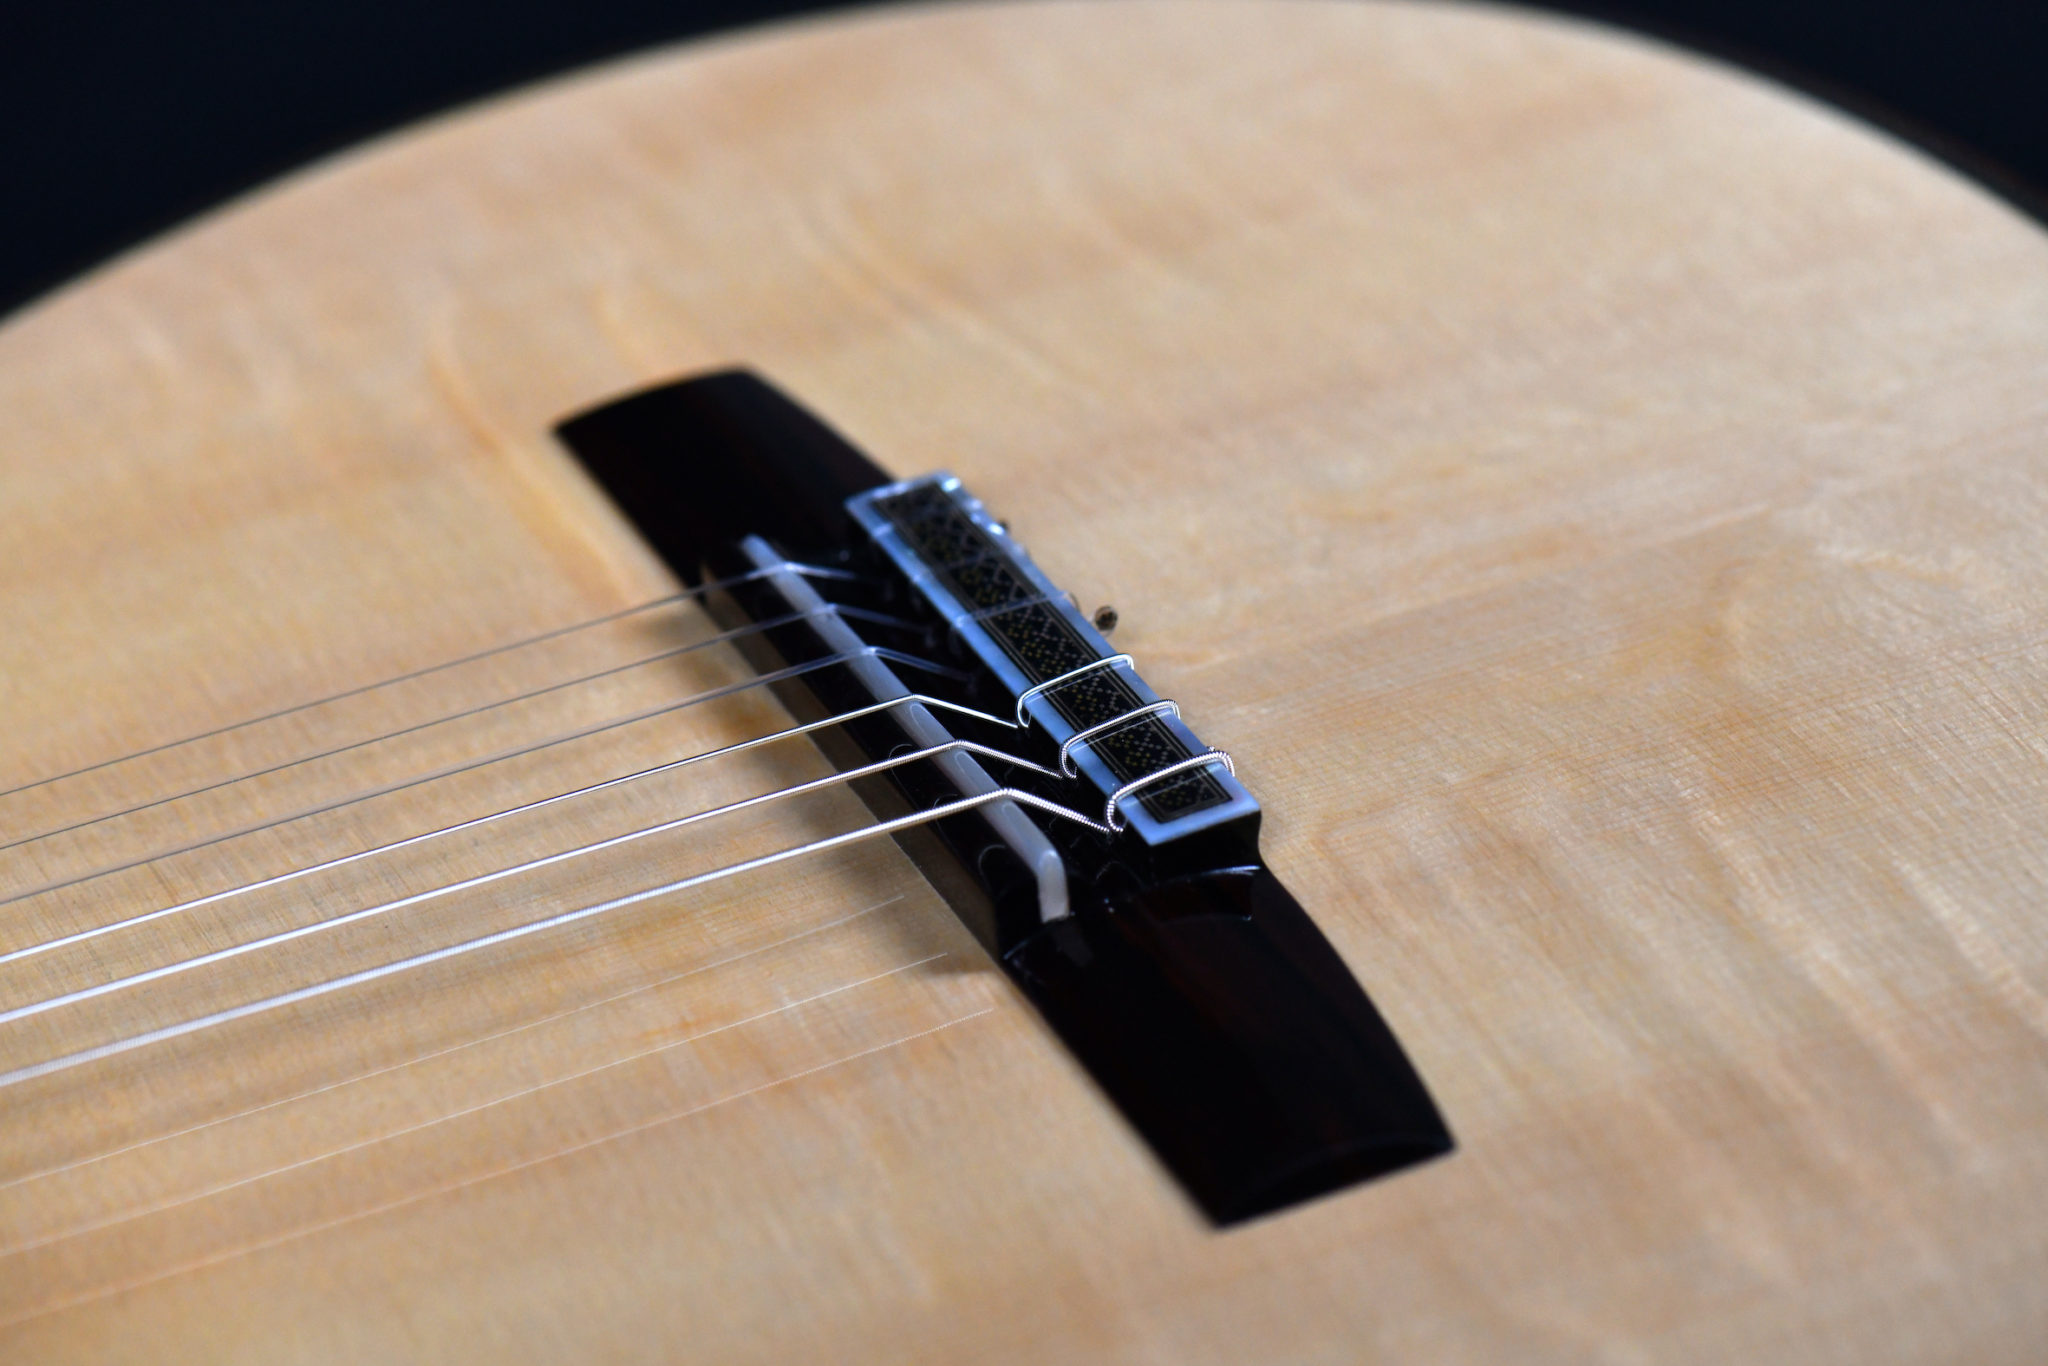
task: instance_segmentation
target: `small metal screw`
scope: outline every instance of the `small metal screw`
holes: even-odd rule
[[[1119,614],[1113,606],[1105,604],[1096,610],[1093,617],[1093,623],[1096,629],[1105,635],[1114,631],[1119,621]]]

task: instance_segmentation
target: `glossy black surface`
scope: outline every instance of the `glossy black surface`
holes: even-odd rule
[[[1040,822],[1066,862],[1070,916],[1045,923],[1033,879],[983,813],[971,811],[898,838],[985,946],[1211,1220],[1223,1225],[1258,1216],[1451,1151],[1452,1139],[1419,1077],[1358,983],[1303,909],[1260,860],[1249,825],[1227,826],[1150,851],[1136,838],[1109,838],[1060,820]],[[638,394],[564,422],[558,432],[644,535],[690,583],[747,569],[738,542],[757,534],[792,558],[851,566],[870,576],[889,572],[879,557],[862,559],[843,500],[889,476],[756,376],[729,371]],[[917,762],[856,787],[880,819],[930,807],[962,794],[936,765]],[[819,733],[821,747],[842,770],[903,752],[915,742],[898,717],[885,713]],[[779,686],[793,713],[804,720],[839,714],[876,699],[850,668],[812,670]],[[815,623],[793,619],[748,639],[750,660],[763,671],[832,654]],[[790,616],[790,603],[770,580],[713,593],[706,605],[727,624]],[[1002,702],[972,681],[937,675],[902,678],[909,687],[1002,711]],[[1026,776],[989,761],[991,777],[1078,806],[1074,785]],[[1047,762],[1052,748],[1027,733],[967,737]],[[932,656],[945,650],[943,631],[872,642]],[[910,595],[882,593],[894,611],[914,611]]]
[[[1452,1138],[1397,1041],[1329,944],[1271,871],[1257,865],[1181,879],[1101,903],[1108,913],[1078,913],[1013,948],[1003,960],[1012,977],[1212,1219],[1227,1225],[1449,1152]]]
[[[555,430],[649,542],[688,584],[697,584],[707,556],[727,551],[746,534],[762,535],[796,560],[842,559],[852,531],[844,500],[859,492],[891,481],[889,476],[841,437],[752,373],[735,369],[647,390],[567,419]]]

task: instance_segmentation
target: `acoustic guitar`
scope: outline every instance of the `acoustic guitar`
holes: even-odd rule
[[[1574,22],[1458,5],[1197,2],[888,9],[660,52],[469,109],[306,171],[90,274],[0,328],[0,1360],[43,1361],[2039,1362],[2048,1320],[2048,236],[1974,187],[1851,120],[1702,61]]]

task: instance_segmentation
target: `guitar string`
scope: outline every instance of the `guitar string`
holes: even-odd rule
[[[1075,821],[1103,833],[1114,833],[1124,827],[1116,806],[1123,797],[1175,771],[1200,763],[1219,761],[1230,768],[1229,757],[1212,751],[1126,785],[1109,799],[1100,822],[1033,794],[1007,787],[942,805],[930,810],[871,825],[692,876],[639,893],[552,916],[520,926],[319,983],[159,1029],[152,1030],[0,1074],[1,1087],[175,1037],[241,1018],[261,1010],[274,1009],[345,987],[490,946],[669,893],[916,825],[969,810],[994,800],[1013,799],[1057,817]],[[1066,771],[1069,747],[1062,750],[1060,768],[1052,769],[1025,758],[970,741],[952,740],[942,744],[900,754],[872,764],[666,821],[649,827],[476,876],[430,890],[218,950],[0,1012],[0,1025],[142,985],[201,967],[435,899],[700,822],[854,780],[949,752],[968,752],[1033,771],[1055,780],[1073,776]],[[543,799],[368,850],[152,912],[0,957],[0,963],[107,933],[264,886],[269,886],[460,830],[665,771],[835,725],[914,700],[925,701],[996,724],[1018,729],[1028,723],[1019,704],[1020,721],[1010,723],[974,709],[920,696],[897,699],[696,755]],[[664,658],[817,614],[817,608],[726,632],[719,636],[654,658]],[[522,699],[515,698],[403,729],[393,735],[405,734]],[[652,658],[533,692],[532,696],[650,662]],[[853,654],[892,656],[897,652],[868,647]],[[1070,680],[1064,676],[1039,687],[1042,692]],[[809,663],[814,667],[846,660],[850,655]],[[198,790],[208,791],[243,779],[231,779]],[[359,742],[328,753],[342,753],[370,742]],[[772,675],[749,681],[755,686],[774,680]],[[954,672],[911,658],[912,663],[938,668],[940,672]],[[261,776],[270,769],[243,777]],[[826,611],[842,610],[827,604]]]
[[[975,754],[1058,779],[1059,771],[972,741],[954,739],[855,768],[671,819],[552,854],[497,868],[443,885],[151,968],[0,1011],[0,1026],[132,988],[456,894],[707,821],[839,785],[954,751]]]
[[[383,979],[624,909],[647,901],[789,861],[956,816],[999,801],[1011,801],[1104,834],[1116,834],[1115,828],[1029,791],[1005,786],[651,887],[349,973],[0,1073],[0,1089]],[[852,771],[834,778],[858,776]]]
[[[736,695],[868,655],[945,677],[964,678],[957,670],[885,647],[867,647],[843,654],[823,657],[606,721],[543,740],[456,763],[377,788],[360,791],[343,798],[237,828],[176,847],[31,888],[0,899],[0,907],[188,853],[478,769],[703,704]]]
[[[491,883],[712,819],[845,783],[949,752],[971,753],[1058,780],[1069,773],[973,741],[957,739],[900,754],[874,763],[683,816],[564,851],[493,870],[424,891],[1,1011],[0,1025],[111,994]],[[648,775],[739,752],[883,711],[915,699],[899,698],[674,761],[634,775],[627,775],[391,844],[395,849],[522,810],[529,810]],[[380,847],[156,911],[9,955],[17,957],[145,922],[177,911],[385,851]],[[1107,801],[1102,822],[1087,822],[1099,831],[1112,832],[1123,828],[1116,809],[1120,800],[1144,786],[1189,767],[1212,761],[1231,767],[1229,756],[1214,751],[1185,760],[1125,785]],[[956,712],[993,719],[975,709],[929,699]]]
[[[751,571],[698,586],[633,606],[508,642],[464,656],[423,667],[174,740],[161,743],[0,791],[2,798],[187,745],[448,670],[685,601],[695,600],[715,591],[763,578],[785,568],[807,577],[860,582],[862,577],[844,570],[798,563],[787,563]]]
[[[97,825],[367,747],[623,673],[776,628],[816,615],[814,611],[792,613],[728,630],[699,641],[462,710],[237,775],[42,832],[0,843],[0,852]],[[828,605],[825,610],[868,619],[882,615]],[[883,622],[911,625],[883,616]]]
[[[998,726],[1015,726],[1012,722],[968,706],[921,694],[910,694],[607,779],[319,862],[6,952],[0,952],[0,966],[70,946],[324,872],[529,813],[618,786],[788,740],[913,703],[955,712]]]

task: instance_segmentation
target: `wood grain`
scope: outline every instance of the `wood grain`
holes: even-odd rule
[[[2048,928],[2048,237],[1910,151],[1744,77],[1581,25],[1472,7],[1207,1],[887,10],[664,52],[474,108],[312,169],[86,278],[0,327],[0,788],[658,597],[672,585],[546,435],[562,415],[640,384],[735,361],[761,368],[900,473],[956,469],[1079,598],[1120,608],[1119,639],[1268,804],[1268,855],[1392,1019],[1462,1140],[1455,1158],[1225,1235],[1212,1234],[907,864],[887,848],[701,891],[569,934],[12,1088],[0,1101],[0,1355],[11,1361],[267,1361],[2034,1362],[2048,1336]],[[0,952],[761,729],[759,703],[695,711],[0,908]],[[714,683],[729,666],[711,651],[0,853],[4,896]],[[0,801],[11,840],[702,637],[708,625],[678,609]],[[7,1065],[161,1019],[860,819],[825,802],[495,895],[0,1030]],[[0,1007],[820,770],[793,751],[584,807],[425,858],[0,967]]]

